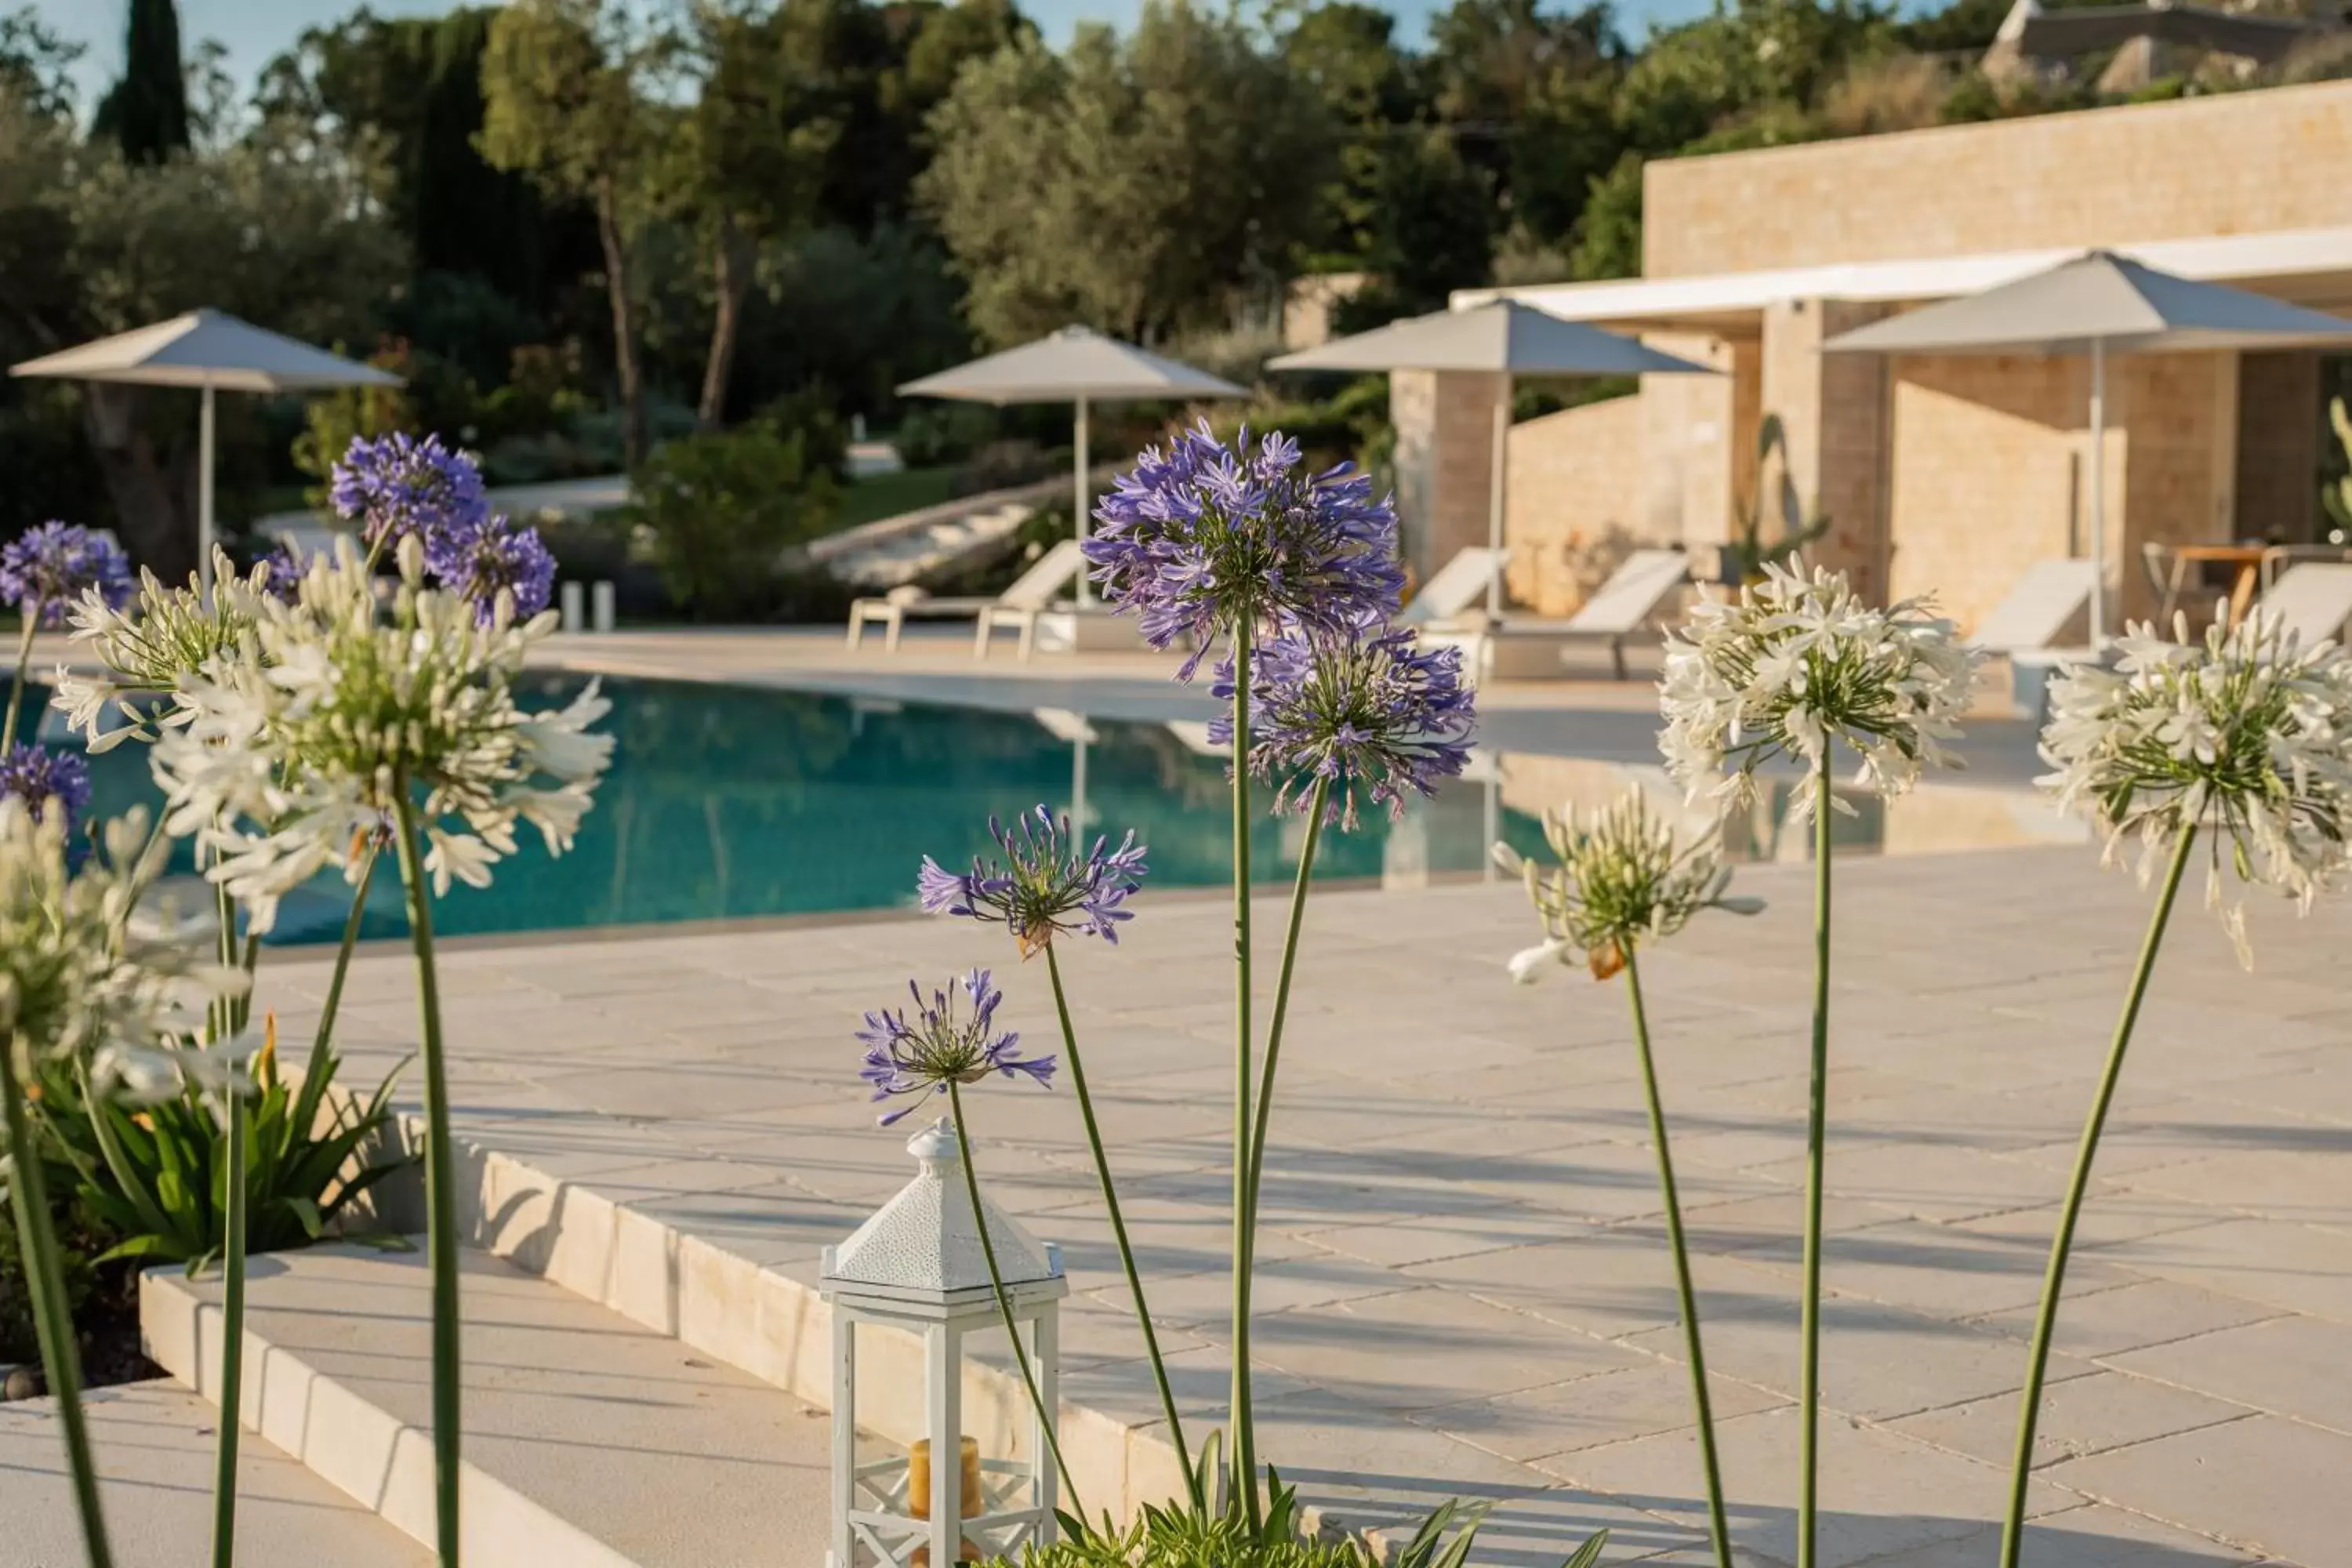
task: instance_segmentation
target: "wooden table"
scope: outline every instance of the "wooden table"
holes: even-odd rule
[[[2229,624],[2233,626],[2242,618],[2258,589],[2261,566],[2270,547],[2263,544],[2192,544],[2171,546],[2172,560],[2158,619],[2159,629],[2169,628],[2190,566],[2221,564],[2236,568],[2229,600]]]

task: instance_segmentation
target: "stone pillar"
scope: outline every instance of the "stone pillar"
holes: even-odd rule
[[[1488,539],[1494,416],[1508,379],[1485,373],[1400,371],[1391,374],[1390,413],[1396,434],[1394,462],[1403,561],[1415,585],[1424,583],[1464,548],[1485,545]]]
[[[1728,536],[1733,497],[1744,478],[1742,452],[1752,452],[1759,370],[1758,342],[1696,334],[1650,333],[1643,341],[1662,352],[1722,370],[1724,375],[1654,374],[1642,377],[1641,400],[1644,409],[1643,468],[1646,479],[1640,511],[1643,538],[1679,542],[1694,554],[1694,568],[1703,575],[1712,570],[1716,550]]]
[[[2319,466],[2326,410],[2322,403],[2319,354],[2310,350],[2242,354],[2240,359],[2234,532],[2297,543],[2320,538],[2329,525],[2318,500]]]
[[[2238,354],[2221,352],[2133,355],[2108,362],[2110,475],[2121,467],[2122,487],[2109,487],[2109,569],[2120,589],[2121,614],[2135,619],[2150,617],[2159,604],[2142,561],[2146,543],[2214,543],[2230,542],[2239,531],[2236,500],[2242,416]]]
[[[1891,540],[1888,525],[1889,423],[1888,366],[1884,355],[1823,353],[1823,342],[1886,314],[1885,307],[1817,299],[1775,301],[1765,310],[1759,414],[1778,414],[1786,431],[1789,471],[1807,514],[1819,510],[1832,519],[1829,533],[1807,550],[1808,562],[1846,572],[1865,601],[1884,604],[1888,596]],[[1768,504],[1765,535],[1768,540],[1782,526]]]

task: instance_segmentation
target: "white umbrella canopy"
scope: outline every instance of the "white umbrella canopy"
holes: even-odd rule
[[[2105,251],[2095,250],[2041,272],[1980,292],[1872,323],[1828,341],[1825,353],[2087,355],[2091,360],[2089,501],[2092,517],[2091,556],[2100,565],[2093,576],[2090,630],[2095,647],[2105,636],[2105,379],[2107,354],[2352,346],[2352,321],[2227,286],[2182,279]]]
[[[1072,403],[1074,409],[1076,536],[1083,542],[1089,530],[1088,417],[1090,403],[1247,395],[1246,389],[1192,367],[1074,324],[1034,342],[898,385],[898,394],[1003,405],[1024,403]],[[1080,575],[1079,602],[1088,599],[1087,578]]]
[[[1497,399],[1492,445],[1489,517],[1490,561],[1486,608],[1489,618],[1499,617],[1510,411],[1509,379],[1519,374],[1603,376],[1647,374],[1717,374],[1713,368],[1651,349],[1636,340],[1566,320],[1512,300],[1496,300],[1465,310],[1444,310],[1400,321],[1270,361],[1271,370],[1383,371],[1412,370],[1486,373],[1505,377],[1504,395]]]
[[[200,389],[198,560],[200,577],[208,589],[215,532],[214,510],[215,392],[221,390],[270,394],[354,385],[400,385],[401,378],[379,368],[351,361],[214,310],[202,310],[11,366],[10,374]]]

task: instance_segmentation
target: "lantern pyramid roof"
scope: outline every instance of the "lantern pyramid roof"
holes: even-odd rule
[[[952,1123],[944,1119],[915,1134],[907,1148],[919,1163],[917,1175],[844,1242],[828,1250],[824,1285],[915,1300],[953,1299],[973,1292],[992,1294],[987,1260],[974,1217]],[[1008,1290],[1063,1282],[1063,1270],[1057,1250],[1040,1241],[991,1200],[982,1190],[981,1206],[1002,1279]]]

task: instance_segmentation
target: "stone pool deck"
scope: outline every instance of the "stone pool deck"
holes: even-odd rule
[[[1705,1513],[1623,990],[1569,974],[1513,989],[1500,965],[1533,931],[1512,886],[1324,895],[1312,906],[1274,1125],[1255,1325],[1262,1448],[1311,1499],[1360,1525],[1398,1519],[1457,1494],[1497,1502],[1479,1561],[1549,1568],[1594,1527],[1612,1531],[1612,1560],[1697,1564]],[[2244,975],[2191,892],[2176,920],[2102,1156],[2053,1371],[2029,1563],[2039,1568],[2344,1563],[2352,1438],[2352,1000],[2340,977],[2352,916],[2256,911],[2257,973]],[[1001,931],[957,921],[888,920],[450,945],[442,972],[481,1242],[752,1374],[794,1387],[823,1360],[807,1293],[817,1258],[909,1174],[902,1132],[877,1131],[856,1079],[857,1014],[972,964],[993,965],[1028,1046],[1058,1049],[1044,969],[1017,963]],[[2073,848],[1840,861],[1830,1177],[1822,1568],[1975,1568],[1993,1562],[2016,1389],[2053,1214],[2147,904],[2132,881]],[[1792,1562],[1799,1256],[1811,891],[1804,867],[1744,871],[1766,915],[1704,920],[1643,963],[1699,1275],[1736,1531],[1757,1565]],[[1076,1023],[1192,1436],[1224,1405],[1230,912],[1216,898],[1145,895],[1119,948],[1075,943],[1066,955]],[[1082,1483],[1146,1490],[1165,1448],[1070,1095],[1004,1082],[971,1093],[983,1177],[1071,1265],[1064,1389]],[[351,1084],[389,1066],[415,1038],[406,952],[378,945],[356,963],[341,1034]],[[327,971],[322,955],[282,952],[264,966],[264,997],[298,1041]],[[1262,990],[1271,984],[1278,903],[1258,905]]]

